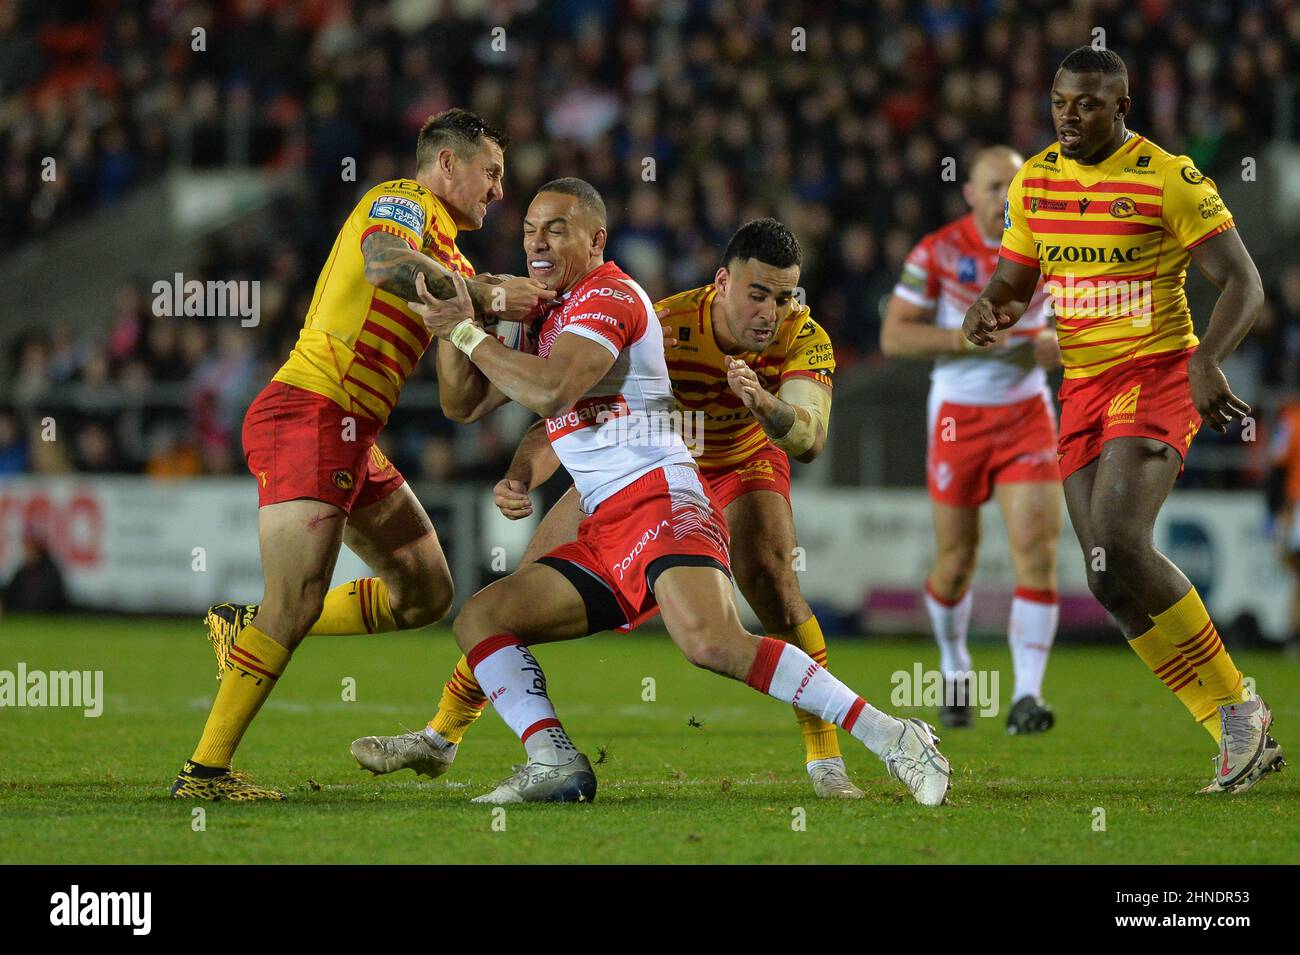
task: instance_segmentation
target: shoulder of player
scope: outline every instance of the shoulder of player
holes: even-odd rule
[[[710,284],[699,288],[679,292],[664,298],[654,303],[656,311],[667,311],[670,317],[686,313],[694,313],[698,308],[700,303],[706,296],[712,287]]]
[[[1189,156],[1172,154],[1152,145],[1150,165],[1157,173],[1163,186],[1167,189],[1171,185],[1177,187],[1182,184],[1198,186],[1205,182],[1210,188],[1217,188],[1214,183],[1197,168],[1194,162]]]
[[[1062,175],[1063,171],[1060,162],[1060,148],[1059,143],[1053,143],[1026,159],[1011,181],[1011,190],[1019,187],[1025,179],[1034,178],[1039,178],[1045,175]]]
[[[411,179],[400,178],[377,183],[367,191],[365,198],[389,195],[401,196],[425,204],[434,198],[432,194],[416,181]]]
[[[803,306],[786,320],[784,332],[779,338],[787,354],[813,346],[830,343],[830,337],[823,327],[812,318],[810,308]]]

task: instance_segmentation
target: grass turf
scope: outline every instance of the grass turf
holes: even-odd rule
[[[1300,831],[1300,792],[1293,769],[1272,777],[1246,795],[1194,796],[1211,770],[1209,739],[1125,648],[1058,647],[1044,692],[1057,711],[1058,726],[1046,735],[1010,739],[1002,732],[1012,674],[1005,645],[975,646],[976,667],[1001,670],[1002,712],[966,731],[946,731],[943,748],[955,767],[949,807],[920,808],[860,745],[841,733],[850,771],[868,797],[856,804],[817,800],[806,781],[798,732],[788,708],[683,662],[664,634],[610,635],[540,649],[553,696],[571,734],[595,761],[603,748],[598,801],[591,805],[509,807],[503,816],[467,800],[495,784],[522,755],[518,743],[492,712],[471,729],[451,773],[432,783],[405,772],[376,780],[358,769],[346,750],[350,739],[422,726],[457,655],[447,632],[314,639],[304,646],[243,742],[235,765],[288,792],[287,803],[205,804],[167,799],[167,786],[198,738],[215,686],[212,655],[196,621],[6,618],[0,625],[0,670],[103,670],[105,711],[97,719],[68,708],[0,708],[0,858],[19,863],[601,862],[978,863],[1241,863],[1293,861]],[[832,670],[870,699],[890,710],[891,674],[936,656],[928,640],[894,642],[839,640],[830,645]],[[1282,744],[1300,748],[1300,669],[1269,653],[1234,655],[1273,705]],[[643,701],[645,678],[654,678],[655,701]],[[355,680],[355,702],[343,701],[346,678]],[[196,832],[195,807],[205,809],[205,828]],[[933,710],[904,711],[934,721]]]

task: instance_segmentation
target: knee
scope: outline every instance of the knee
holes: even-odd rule
[[[950,545],[942,548],[938,551],[931,576],[931,586],[944,598],[959,595],[969,584],[975,570],[977,558],[976,547],[970,544],[964,543],[957,545]]]
[[[1120,612],[1129,601],[1128,589],[1124,584],[1125,575],[1132,572],[1130,563],[1128,545],[1119,537],[1100,535],[1085,550],[1087,580],[1090,591],[1102,606],[1111,613]]]
[[[304,639],[321,615],[328,586],[328,581],[309,581],[304,583],[298,594],[291,599],[281,598],[268,594],[258,611],[259,622],[264,621],[263,628],[274,635],[288,641],[290,646],[295,646]]]
[[[489,603],[481,598],[481,592],[468,600],[462,607],[452,624],[453,635],[462,652],[467,652],[480,641],[494,633],[493,620]]]
[[[395,619],[401,629],[417,629],[436,623],[445,618],[452,608],[455,594],[454,585],[449,573],[444,572],[420,583],[404,585],[397,593],[390,590],[390,605]],[[406,594],[416,595],[407,601]]]
[[[737,617],[720,626],[719,621],[708,619],[706,615],[695,611],[691,608],[682,608],[674,614],[671,636],[687,660],[696,667],[728,675],[734,675],[736,652],[736,636],[743,630]]]
[[[1041,533],[1016,535],[1010,541],[1014,557],[1014,563],[1021,576],[1040,581],[1050,577],[1054,573],[1056,561],[1056,539],[1045,531]]]
[[[1114,612],[1121,609],[1126,601],[1126,593],[1119,580],[1115,571],[1100,570],[1095,571],[1090,568],[1087,575],[1087,580],[1090,591],[1097,600],[1107,611]]]
[[[704,633],[692,635],[681,641],[680,646],[685,657],[693,665],[702,669],[721,674],[730,674],[732,669],[732,657],[735,655],[730,652],[729,641]]]
[[[1149,534],[1142,530],[1115,520],[1105,520],[1096,527],[1088,571],[1106,574],[1138,574],[1148,553],[1154,550]]]

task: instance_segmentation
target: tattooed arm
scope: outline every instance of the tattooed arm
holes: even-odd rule
[[[399,297],[404,301],[419,301],[415,282],[417,274],[424,273],[428,290],[435,298],[450,299],[457,297],[449,271],[428,256],[413,250],[405,240],[391,233],[376,230],[362,241],[366,280],[375,287]],[[469,278],[466,283],[476,314],[480,316],[490,312],[490,286],[476,278]]]
[[[405,240],[390,233],[376,231],[367,236],[362,245],[367,282],[410,303],[420,299],[415,282],[417,274],[423,274],[430,294],[439,299],[454,299],[456,295],[450,271],[428,256],[412,250]],[[467,278],[466,284],[476,317],[488,323],[499,320],[522,320],[556,294],[539,283],[526,277],[484,275]]]

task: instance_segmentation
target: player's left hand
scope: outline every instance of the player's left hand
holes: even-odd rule
[[[772,397],[762,386],[756,373],[742,360],[727,355],[726,364],[728,385],[750,411],[758,414],[772,401]]]
[[[421,318],[426,329],[432,336],[443,339],[448,338],[454,328],[466,319],[473,320],[476,313],[465,282],[458,272],[452,272],[452,279],[456,294],[455,298],[443,300],[434,297],[428,289],[423,272],[417,275],[416,286],[421,301],[408,304]]]
[[[1033,354],[1035,363],[1038,367],[1048,370],[1052,370],[1062,366],[1062,355],[1057,334],[1055,330],[1050,327],[1039,332],[1033,340]]]
[[[1216,431],[1223,433],[1234,419],[1247,416],[1251,411],[1250,406],[1233,393],[1218,363],[1198,352],[1188,362],[1188,375],[1193,403],[1205,423]]]

